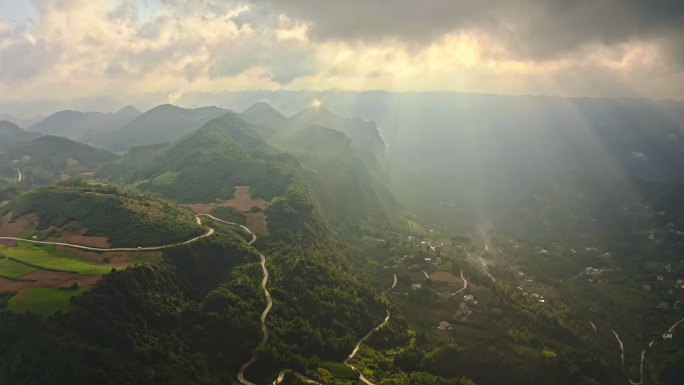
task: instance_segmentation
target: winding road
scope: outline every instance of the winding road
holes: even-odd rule
[[[21,171],[20,173],[20,169],[17,169],[18,176],[17,179],[17,183],[20,183],[22,181],[23,177]]]
[[[213,228],[208,228],[207,232],[204,234],[185,241],[160,246],[140,247],[108,248],[101,248],[62,242],[41,241],[14,237],[0,237],[0,240],[8,240],[21,241],[38,244],[66,246],[87,251],[107,252],[128,251],[156,251],[177,246],[189,244],[197,241],[203,238],[213,235],[215,231]],[[235,223],[225,221],[208,214],[200,214],[196,216],[196,223],[202,226],[201,216],[206,217],[219,222],[240,227],[247,232],[252,235],[252,239],[247,243],[251,245],[256,241],[257,237],[252,231],[245,226]],[[0,207],[4,206],[8,201],[0,203]]]
[[[272,299],[270,293],[266,287],[268,282],[269,274],[266,265],[266,260],[264,254],[259,254],[263,273],[263,276],[261,285],[267,301],[267,304],[260,317],[261,324],[262,338],[259,344],[259,348],[263,347],[266,343],[268,339],[268,329],[265,322],[266,318],[272,307]],[[244,374],[245,370],[255,362],[258,348],[257,350],[256,348],[250,359],[241,366],[236,377],[240,383],[244,385],[257,385],[245,379]],[[253,241],[257,238],[254,236]]]
[[[596,326],[592,321],[588,321],[588,322],[594,331],[596,334],[597,332],[597,328]]]
[[[370,331],[358,341],[350,355],[345,359],[344,364],[346,365],[358,373],[359,373],[359,379],[367,385],[376,385],[366,378],[361,371],[355,366],[349,363],[354,357],[358,352],[362,344],[374,333],[378,330],[385,326],[389,321],[391,317],[389,310],[386,310],[386,316],[384,320],[380,324]]]
[[[269,277],[269,273],[266,264],[266,257],[261,253],[259,253],[261,266],[263,274],[261,284],[267,303],[260,317],[262,337],[258,347],[262,347],[268,342],[268,329],[266,323],[266,319],[273,305],[272,298],[267,287]],[[286,374],[291,374],[305,382],[318,385],[322,384],[292,369],[282,369],[279,373],[276,379],[272,384],[275,385],[283,381]],[[243,385],[257,385],[246,379],[244,375],[246,370],[256,361],[258,348],[254,350],[250,359],[241,366],[237,374],[238,381]],[[225,221],[208,214],[199,214],[216,221],[231,225],[238,226],[253,236],[247,244],[251,245],[257,240],[257,236],[247,227],[236,223]]]
[[[267,304],[260,317],[262,338],[257,349],[255,349],[250,359],[241,366],[237,374],[237,378],[240,383],[244,385],[257,385],[244,377],[245,370],[252,365],[256,361],[258,348],[262,347],[268,342],[268,329],[266,323],[266,319],[273,305],[272,298],[267,287],[269,277],[269,273],[266,264],[266,257],[261,253],[259,253],[260,263],[262,269],[263,275],[261,286],[265,296]],[[247,232],[252,235],[252,239],[247,243],[251,245],[257,240],[257,236],[247,227],[236,223],[226,221],[213,216],[209,214],[199,214],[198,217],[203,216],[211,219],[215,221],[231,225],[238,226]],[[299,373],[289,369],[285,369],[280,372],[274,384],[279,383],[284,378],[285,374],[290,373],[309,382],[318,383],[312,380],[308,381],[309,379]]]
[[[621,351],[621,363],[624,369],[624,345],[617,332],[613,329],[611,329],[611,330],[619,344]]]
[[[173,247],[192,243],[204,238],[212,235],[215,231],[213,228],[209,228],[205,234],[193,238],[186,241],[166,245],[147,247],[136,247],[114,248],[101,248],[75,244],[63,242],[40,241],[14,237],[0,237],[0,240],[7,240],[22,241],[37,244],[56,245],[65,246],[88,251],[106,252],[125,251],[155,251]]]
[[[643,374],[644,368],[644,364],[647,350],[652,347],[656,340],[651,340],[647,347],[641,352],[640,369],[640,379],[637,383],[629,379],[630,385],[642,385],[644,376]],[[675,323],[666,330],[666,333],[674,333],[676,328],[680,323],[684,322],[684,318]]]
[[[251,245],[257,240],[257,236],[248,228],[246,226],[235,223],[222,220],[212,215],[208,214],[199,214],[197,215],[198,221],[201,216],[209,218],[218,222],[239,227],[248,233],[252,235],[252,239],[247,243]],[[197,223],[201,224],[201,221]]]
[[[467,289],[468,285],[468,281],[466,279],[463,274],[463,270],[461,268],[460,272],[460,276],[464,283],[463,287],[457,291],[453,293],[449,294],[452,295],[456,295],[462,292]]]

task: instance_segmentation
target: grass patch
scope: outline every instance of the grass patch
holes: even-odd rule
[[[213,228],[217,231],[221,233],[235,234],[241,238],[248,242],[252,240],[252,235],[241,227],[237,225],[232,225],[221,222],[219,222],[207,217],[203,217],[204,223]]]
[[[407,224],[409,228],[410,231],[416,233],[421,233],[425,231],[419,224],[413,221],[409,220],[407,220]]]
[[[165,172],[153,178],[151,182],[152,184],[157,185],[166,186],[170,185],[175,181],[179,174],[178,172],[168,171]]]
[[[84,289],[74,290],[68,290],[45,288],[28,288],[21,291],[17,294],[9,299],[7,303],[7,309],[16,312],[32,312],[47,316],[55,313],[56,311],[64,309],[69,303],[70,297],[79,295],[83,293]]]
[[[28,229],[20,232],[17,236],[17,238],[30,239],[35,235],[37,235],[38,231],[32,229]]]
[[[226,221],[244,225],[246,224],[246,219],[245,215],[233,207],[227,206],[214,207],[210,212],[213,216]]]
[[[16,247],[12,247],[0,246],[0,253],[19,262],[42,269],[57,271],[72,272],[84,275],[105,275],[111,271],[111,267],[104,265],[96,265],[89,261],[60,250],[56,250],[53,245],[38,245],[25,242],[19,241]]]
[[[12,279],[18,278],[33,271],[37,270],[36,268],[2,257],[0,260],[0,276],[6,277]]]
[[[322,368],[325,369],[332,374],[335,378],[340,379],[345,379],[356,380],[360,377],[355,371],[346,365],[342,363],[332,362],[322,362],[318,365]]]

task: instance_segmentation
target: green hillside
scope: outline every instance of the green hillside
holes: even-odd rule
[[[211,202],[217,199],[228,199],[232,197],[235,185],[248,185],[252,194],[263,199],[269,200],[284,193],[294,177],[290,166],[279,159],[279,155],[271,155],[276,151],[254,131],[254,127],[231,114],[211,121],[198,130],[169,147],[157,153],[149,162],[139,165],[135,174],[137,179],[146,181],[139,186],[140,189],[184,202]],[[129,173],[131,168],[121,167],[122,172]]]
[[[243,120],[250,123],[268,128],[281,133],[288,131],[290,123],[284,116],[267,103],[256,103],[238,115]]]
[[[22,178],[21,185],[29,187],[52,184],[64,179],[77,177],[90,178],[94,177],[99,167],[104,164],[115,160],[117,156],[109,152],[91,147],[87,145],[61,137],[49,136],[43,136],[30,141],[22,143],[0,156],[0,177],[17,179],[17,170],[21,170]]]
[[[166,143],[171,143],[194,131],[211,120],[223,115],[229,111],[214,107],[208,107],[193,109],[188,109],[166,104],[156,107],[138,116],[126,124],[114,130],[101,133],[95,133],[88,136],[87,140],[112,151],[124,151],[137,146]]]
[[[351,146],[351,140],[342,132],[320,126],[311,126],[300,131],[286,141],[286,145],[303,163],[306,169],[301,172],[302,177],[309,185],[331,224],[343,235],[352,237],[361,234],[373,234],[390,229],[397,216],[390,213],[399,211],[399,206],[390,192],[382,184],[382,180],[372,173],[356,155]]]
[[[681,345],[662,341],[661,335],[684,316],[684,312],[678,304],[684,301],[684,293],[677,283],[684,275],[681,256],[684,251],[684,222],[682,194],[684,184],[680,181],[652,182],[629,178],[600,177],[583,174],[567,174],[540,186],[527,198],[522,201],[520,207],[499,223],[498,230],[504,235],[489,246],[497,247],[510,265],[515,266],[530,276],[539,277],[557,292],[578,317],[605,322],[621,335],[625,348],[625,376],[637,378],[641,351],[646,349],[645,383],[670,383],[668,378],[673,378],[672,365],[679,361],[664,358],[684,354]],[[599,341],[608,345],[616,342],[614,334],[606,333],[599,337]]]
[[[71,111],[71,110],[60,111],[49,116],[33,125],[28,128],[29,131],[41,133],[46,135],[61,136],[74,140],[78,140],[84,142],[90,142],[89,137],[106,134],[126,124],[142,113],[132,106],[127,106],[114,113],[88,112]]]
[[[37,231],[53,226],[73,232],[85,229],[85,234],[95,236],[107,236],[112,246],[124,247],[155,246],[184,241],[201,234],[205,231],[197,225],[192,214],[169,203],[158,201],[135,195],[126,194],[107,186],[84,185],[75,187],[67,186],[58,186],[35,189],[21,194],[5,210],[11,209],[14,220],[30,212],[38,217]]]
[[[15,124],[7,121],[0,121],[0,153],[8,151],[15,147],[19,143],[28,141],[37,137],[39,134],[26,131]]]
[[[320,106],[318,107],[310,107],[296,114],[290,118],[290,124],[294,132],[314,125],[318,125],[343,132],[346,135],[351,139],[352,147],[358,152],[358,156],[368,165],[374,167],[384,158],[386,149],[386,144],[374,122],[368,121],[358,118],[348,118],[337,115],[324,107]]]

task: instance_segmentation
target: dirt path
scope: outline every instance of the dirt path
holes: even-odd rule
[[[617,332],[613,329],[611,329],[612,332],[619,344],[621,351],[621,362],[623,369],[624,367],[624,345]]]
[[[457,291],[453,293],[451,293],[452,296],[460,293],[467,289],[468,285],[468,281],[466,279],[463,274],[463,270],[461,268],[460,272],[460,276],[464,283],[463,287]]]
[[[429,279],[429,275],[428,274],[425,270],[419,269],[424,275],[425,277],[425,279]]]
[[[588,321],[590,325],[594,331],[596,334],[597,332],[597,328],[596,326],[592,321]]]

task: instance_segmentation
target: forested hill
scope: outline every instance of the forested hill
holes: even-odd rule
[[[127,106],[114,113],[88,112],[83,112],[67,110],[57,112],[38,122],[30,126],[28,130],[34,132],[49,135],[66,137],[73,140],[88,142],[90,138],[106,134],[126,124],[142,113],[134,107]]]
[[[118,158],[115,154],[80,143],[66,138],[46,135],[17,145],[12,150],[0,155],[0,177],[12,179],[17,178],[17,170],[21,171],[22,176],[21,185],[27,187],[48,185],[72,177],[81,177],[92,178],[101,166]]]
[[[0,153],[10,150],[18,144],[36,138],[39,134],[29,132],[24,130],[15,124],[8,121],[0,121]]]
[[[37,220],[35,230],[50,230],[51,235],[55,235],[64,231],[82,233],[87,236],[96,236],[107,237],[111,246],[120,247],[157,246],[184,241],[203,234],[204,230],[197,224],[193,214],[172,204],[137,195],[125,193],[109,186],[90,185],[85,183],[81,184],[74,180],[65,185],[41,188],[24,192],[4,207],[3,211],[11,212],[12,220],[16,220],[26,215],[34,215]]]
[[[296,133],[287,140],[287,147],[305,164],[305,170],[301,174],[310,186],[326,215],[336,227],[342,235],[351,236],[372,232],[379,229],[389,230],[397,217],[394,213],[400,211],[401,207],[383,183],[382,177],[373,172],[354,154],[349,137],[340,131],[320,126],[311,126]]]
[[[284,194],[293,178],[290,167],[276,155],[270,155],[275,151],[251,128],[255,127],[230,114],[225,116],[211,121],[201,128],[170,146],[157,152],[148,162],[138,164],[124,160],[114,171],[114,176],[119,175],[129,178],[129,183],[136,180],[144,182],[139,186],[142,190],[151,192],[184,202],[211,202],[217,199],[231,199],[235,186],[250,186],[250,190],[254,195],[268,200]]]
[[[258,316],[264,304],[259,285],[259,270],[254,252],[246,248],[244,242],[230,235],[216,235],[186,246],[181,246],[165,251],[165,262],[156,266],[141,265],[109,274],[93,289],[81,297],[74,298],[68,311],[43,319],[35,315],[4,312],[0,314],[0,383],[85,385],[94,384],[219,384],[232,383],[238,368],[245,361],[260,338]]]
[[[173,142],[192,132],[211,120],[229,112],[217,107],[208,107],[193,109],[188,109],[167,104],[156,107],[138,116],[126,124],[110,132],[99,132],[88,137],[88,141],[113,151],[125,151],[136,146]]]
[[[313,125],[318,125],[343,132],[351,139],[352,145],[358,152],[361,159],[369,165],[375,166],[384,159],[386,148],[386,144],[374,122],[365,120],[358,118],[348,118],[342,117],[321,106],[310,107],[296,114],[290,118],[290,125],[294,131],[303,129]]]

